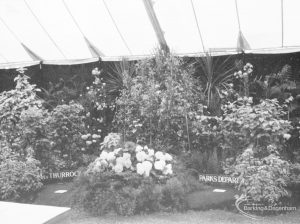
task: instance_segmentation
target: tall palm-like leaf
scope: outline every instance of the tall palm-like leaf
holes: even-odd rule
[[[110,94],[118,94],[121,89],[125,88],[128,84],[128,79],[134,75],[135,71],[135,62],[131,61],[129,61],[124,58],[121,62],[116,62],[108,68],[106,73],[107,75],[105,81],[106,81],[107,93]]]
[[[196,67],[199,72],[199,77],[202,83],[204,90],[204,92],[207,98],[207,105],[210,110],[216,113],[220,107],[220,101],[222,97],[222,90],[228,91],[230,86],[236,66],[234,64],[230,55],[224,59],[220,57],[213,57],[207,52],[205,57],[197,58],[196,61]]]

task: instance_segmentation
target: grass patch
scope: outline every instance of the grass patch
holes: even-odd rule
[[[221,209],[227,208],[229,209],[233,207],[235,202],[234,195],[238,193],[237,192],[236,190],[232,188],[216,187],[212,187],[204,190],[198,191],[192,193],[187,196],[188,207],[191,209],[201,210],[216,209],[216,208]],[[227,191],[220,193],[222,192],[214,192],[212,191],[217,188],[218,189],[224,189]]]
[[[56,183],[44,185],[43,189],[39,192],[36,199],[33,204],[43,205],[56,206],[66,207],[70,207],[70,202],[73,192],[72,185],[73,187],[72,182],[67,182],[63,183]],[[57,193],[53,193],[58,190],[67,190],[67,192],[61,194]]]
[[[237,213],[230,212],[221,210],[209,210],[207,211],[191,211],[184,213],[156,213],[149,215],[142,215],[127,217],[118,216],[114,215],[107,215],[103,217],[93,217],[87,216],[83,214],[79,214],[74,211],[69,215],[68,219],[63,222],[56,224],[154,224],[198,224],[202,223],[209,224],[220,224],[218,223],[227,224],[246,224],[250,223],[255,224],[265,224],[269,223],[274,224],[298,224],[300,219],[300,212],[298,211],[290,213],[283,215],[274,216],[270,217],[266,217],[259,220],[252,220]]]
[[[259,220],[252,220],[236,212],[231,212],[217,209],[204,211],[190,211],[183,213],[157,213],[146,215],[139,215],[127,217],[119,216],[111,214],[100,217],[93,217],[85,213],[72,209],[65,219],[56,224],[134,224],[191,224],[198,224],[202,223],[215,224],[223,223],[221,224],[246,224],[250,223],[255,224],[265,224],[269,223],[274,224],[298,224],[300,219],[300,213],[299,208],[297,211],[281,215],[265,217],[263,217]],[[58,183],[46,185],[43,190],[39,193],[38,197],[33,204],[60,206],[69,206],[70,199],[73,193],[72,188],[72,182],[68,183]],[[211,197],[211,191],[207,190],[196,192],[190,198],[195,204],[206,205],[210,201],[209,203],[220,203],[220,201],[228,201],[231,197],[229,193],[222,196],[220,194],[214,193],[214,197]],[[54,191],[64,189],[69,191],[62,194],[55,194]]]

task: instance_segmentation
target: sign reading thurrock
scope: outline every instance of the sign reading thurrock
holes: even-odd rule
[[[62,172],[51,172],[47,174],[42,174],[42,179],[44,180],[59,179],[72,178],[78,176],[79,171],[66,171]]]
[[[199,181],[203,182],[218,183],[222,183],[235,184],[239,183],[238,179],[234,177],[224,175],[220,175],[204,174],[200,174],[199,177]]]

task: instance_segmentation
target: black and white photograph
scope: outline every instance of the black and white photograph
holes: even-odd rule
[[[300,0],[0,0],[0,224],[249,224],[300,224]]]

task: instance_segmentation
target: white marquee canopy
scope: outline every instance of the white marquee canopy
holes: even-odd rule
[[[100,60],[118,60],[124,57],[134,59],[151,55],[158,46],[166,46],[175,54],[185,56],[197,56],[209,51],[216,55],[236,54],[242,51],[249,53],[287,53],[300,51],[300,32],[297,25],[300,24],[300,0],[294,0],[140,0],[0,0],[0,68],[16,67],[21,65],[46,64],[80,64]]]

